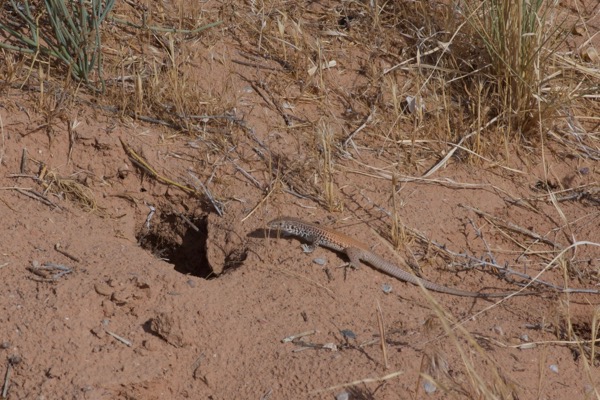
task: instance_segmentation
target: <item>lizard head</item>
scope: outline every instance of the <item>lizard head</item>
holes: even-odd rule
[[[273,220],[268,223],[267,226],[270,230],[274,230],[280,233],[280,234],[298,236],[303,237],[307,237],[307,231],[301,228],[306,224],[298,219],[291,217],[282,217]]]
[[[288,217],[283,217],[272,220],[267,225],[268,229],[279,231],[283,233],[292,233],[293,231],[293,226],[289,222],[291,219]]]

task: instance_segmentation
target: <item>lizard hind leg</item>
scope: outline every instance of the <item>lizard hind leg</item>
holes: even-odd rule
[[[350,261],[346,264],[354,269],[359,269],[361,264],[361,258],[362,250],[353,247],[349,247],[344,249],[344,253],[345,253],[349,260]]]

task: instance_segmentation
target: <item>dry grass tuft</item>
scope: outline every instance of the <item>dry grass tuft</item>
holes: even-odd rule
[[[542,0],[509,3],[497,0],[483,2],[475,10],[467,1],[465,9],[468,14],[469,23],[484,44],[487,54],[486,60],[490,63],[490,82],[495,87],[494,94],[498,99],[496,112],[504,115],[508,131],[528,135],[537,127],[538,121],[553,117],[558,105],[558,99],[549,97],[550,93],[542,93],[543,86],[552,70],[551,59],[565,39],[567,31],[563,27],[565,21],[557,21],[556,9]]]
[[[320,159],[321,179],[323,183],[323,195],[326,206],[329,211],[341,211],[342,204],[338,199],[334,178],[335,171],[334,166],[334,159],[332,149],[334,145],[333,140],[333,134],[330,129],[325,123],[321,123],[318,128],[317,136],[318,135]]]
[[[40,178],[45,189],[45,193],[50,192],[59,196],[63,196],[73,202],[85,211],[92,212],[98,211],[98,207],[95,198],[94,192],[88,187],[73,179],[61,177],[54,171],[50,171],[41,177]]]

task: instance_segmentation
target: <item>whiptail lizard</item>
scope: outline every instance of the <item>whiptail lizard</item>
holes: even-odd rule
[[[537,294],[537,292],[518,292],[482,293],[466,291],[444,286],[418,277],[402,269],[371,251],[361,242],[334,230],[309,223],[293,217],[282,217],[268,223],[268,228],[287,235],[298,237],[305,240],[312,247],[321,246],[345,254],[349,259],[349,265],[355,268],[360,267],[360,260],[369,264],[373,267],[403,281],[416,285],[421,285],[425,288],[434,291],[458,296],[483,298],[502,297],[513,295],[524,295]]]

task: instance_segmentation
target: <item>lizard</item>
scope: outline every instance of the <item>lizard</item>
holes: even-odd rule
[[[370,265],[376,269],[405,282],[416,285],[420,285],[429,290],[457,296],[480,298],[504,297],[516,295],[530,295],[539,293],[530,291],[526,292],[519,291],[515,292],[483,293],[467,291],[449,287],[426,280],[404,270],[370,250],[361,242],[336,230],[324,227],[292,217],[282,217],[270,221],[267,226],[270,230],[274,230],[285,235],[296,237],[308,242],[311,250],[319,246],[344,254],[350,259],[347,264],[354,268],[359,268],[361,261]]]

